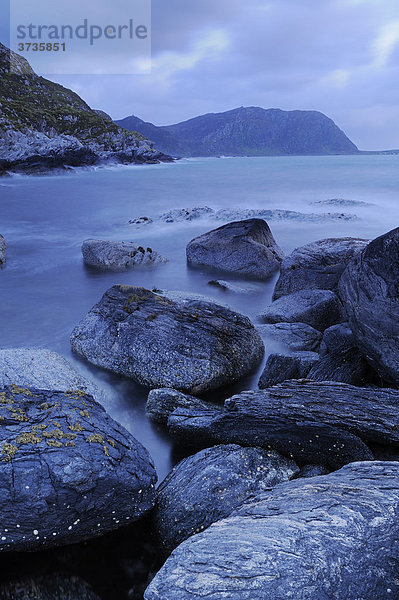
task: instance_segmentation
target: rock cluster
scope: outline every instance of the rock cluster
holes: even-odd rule
[[[149,247],[145,248],[132,242],[125,242],[102,240],[85,240],[81,248],[84,261],[86,265],[103,270],[120,271],[138,266],[154,266],[167,262],[167,259]]]

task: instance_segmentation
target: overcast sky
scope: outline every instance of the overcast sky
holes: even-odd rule
[[[92,107],[103,109],[116,119],[133,114],[159,125],[174,123],[203,113],[224,111],[240,106],[278,107],[286,110],[311,109],[322,111],[333,119],[361,149],[378,149],[399,148],[399,0],[237,0],[152,0],[152,73],[147,75],[103,76],[55,76],[51,78],[78,92]]]

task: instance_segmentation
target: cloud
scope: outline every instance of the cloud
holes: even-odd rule
[[[380,68],[385,66],[387,64],[399,42],[399,19],[384,26],[373,43],[372,46],[374,57],[373,66]]]

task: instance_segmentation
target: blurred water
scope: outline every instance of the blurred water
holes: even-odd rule
[[[358,220],[317,223],[288,221],[269,221],[278,244],[287,252],[298,246],[324,237],[353,236],[372,238],[397,226],[399,219],[399,156],[350,156],[346,157],[286,157],[183,160],[175,164],[82,171],[66,175],[38,177],[15,177],[0,180],[1,232],[7,239],[7,262],[0,272],[1,309],[0,314],[1,347],[46,347],[63,354],[84,374],[97,382],[105,390],[107,410],[141,441],[153,455],[161,480],[176,459],[165,431],[149,423],[145,417],[144,408],[147,391],[134,383],[87,365],[72,355],[69,345],[69,333],[109,286],[119,283],[197,292],[228,303],[234,308],[254,318],[271,299],[274,281],[256,285],[259,291],[251,296],[226,293],[207,284],[216,276],[205,269],[190,270],[185,263],[185,245],[193,237],[221,224],[210,219],[183,223],[147,225],[139,229],[128,225],[128,219],[141,216],[155,216],[172,208],[200,206],[215,208],[275,208],[307,212],[340,212],[357,214]],[[131,271],[124,273],[98,273],[83,266],[80,250],[81,242],[87,238],[131,240],[153,248],[169,258],[171,262],[155,269]],[[310,203],[332,198],[343,198],[372,204],[346,207],[315,205]],[[233,392],[256,384],[258,372],[233,388],[214,394],[214,399],[222,399]],[[268,354],[275,347],[270,342],[267,347]]]

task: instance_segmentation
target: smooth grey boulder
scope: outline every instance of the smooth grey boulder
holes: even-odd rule
[[[261,361],[264,351],[263,343],[257,331],[248,318],[218,304],[197,300],[175,301],[146,289],[128,286],[117,285],[109,289],[72,333],[71,342],[73,350],[94,364],[131,378],[150,389],[166,387],[197,394],[216,389],[239,379],[253,370]]]
[[[0,265],[4,264],[6,260],[6,243],[4,238],[0,233]]]
[[[306,377],[313,366],[319,359],[318,353],[304,351],[288,354],[271,354],[268,358],[263,372],[259,381],[259,389],[267,388],[287,380],[294,379],[302,379]]]
[[[345,383],[357,386],[365,386],[378,383],[378,377],[375,372],[360,352],[355,347],[350,349],[329,353],[313,364],[307,374],[307,378],[316,381],[332,381]]]
[[[292,254],[284,258],[281,267],[281,272],[274,291],[274,299],[305,289],[320,289],[336,291],[340,277],[351,259],[368,244],[367,240],[356,238],[331,238],[314,242],[294,250]]]
[[[270,339],[279,342],[294,351],[317,351],[320,345],[322,338],[322,333],[310,326],[304,323],[276,323],[274,324],[267,324],[257,325],[257,328],[262,338],[266,341]]]
[[[178,408],[191,408],[207,410],[211,410],[219,408],[218,406],[197,398],[169,388],[155,389],[150,391],[147,399],[146,408],[146,416],[153,422],[166,424],[170,415]]]
[[[64,357],[50,350],[39,348],[12,348],[10,349],[0,349],[0,388],[14,384],[20,387],[34,387],[40,389],[65,391],[73,389],[78,389],[98,398],[101,394],[99,389],[80,375]]]
[[[145,248],[132,242],[101,240],[85,240],[82,245],[81,249],[84,261],[87,265],[104,270],[118,271],[139,266],[154,266],[160,264],[166,263],[167,259],[155,251],[151,248]]]
[[[399,597],[399,584],[397,566],[397,542],[399,534],[399,464],[394,462],[362,462],[348,465],[336,473],[309,479],[300,479],[279,485],[269,492],[260,495],[252,502],[246,503],[227,518],[212,525],[203,532],[188,539],[175,550],[144,593],[145,600],[223,600],[333,600],[389,600]]]
[[[213,523],[229,515],[249,498],[273,487],[279,483],[289,480],[300,471],[294,462],[275,453],[259,448],[244,448],[237,445],[220,445],[202,451],[185,459],[177,465],[161,484],[157,491],[157,502],[154,514],[155,528],[164,549],[170,552],[183,541],[194,534],[204,530]]]
[[[343,320],[341,307],[338,298],[334,292],[327,290],[311,290],[305,289],[280,298],[275,301],[258,316],[262,323],[271,323],[290,322],[305,323],[318,330],[323,331],[327,328]]]
[[[261,279],[267,279],[279,269],[283,254],[282,250],[278,247],[267,223],[261,219],[249,219],[244,221],[233,222],[211,231],[192,240],[187,247],[187,260],[189,264],[206,266],[228,272],[233,272],[240,275]]]
[[[65,392],[40,390],[10,386],[0,391],[0,551],[31,551],[78,542],[102,535],[138,519],[154,506],[156,475],[152,460],[147,451],[140,443],[106,413],[102,406],[80,390]]]
[[[320,346],[319,352],[323,356],[329,353],[340,353],[351,349],[356,346],[354,337],[352,331],[347,323],[339,323],[341,324],[334,325],[324,331],[323,337]]]
[[[339,291],[357,346],[373,367],[386,380],[395,384],[399,384],[399,303],[398,299],[399,289],[399,227],[373,241],[351,262],[340,280]]]
[[[191,448],[203,448],[218,444],[234,443],[245,446],[257,446],[274,450],[293,459],[300,465],[316,464],[335,469],[355,460],[372,460],[373,454],[361,438],[384,444],[397,445],[398,435],[395,430],[398,419],[396,406],[387,401],[398,402],[399,392],[382,391],[380,400],[379,390],[360,389],[342,384],[319,384],[298,380],[293,380],[264,390],[243,392],[226,400],[223,411],[177,408],[168,419],[168,431],[178,443]]]
[[[23,578],[0,584],[0,600],[100,600],[99,597],[86,582],[74,576],[69,576],[61,574],[53,574],[30,578]]]

